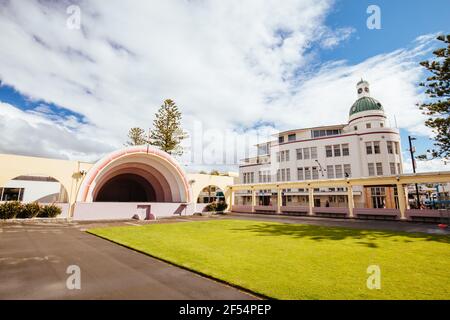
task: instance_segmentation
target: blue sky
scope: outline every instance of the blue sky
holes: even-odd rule
[[[334,60],[345,59],[352,63],[357,63],[378,54],[393,51],[402,47],[409,46],[414,39],[421,35],[449,31],[450,9],[449,1],[445,0],[421,1],[393,0],[382,0],[374,1],[360,0],[356,1],[346,0],[337,0],[333,10],[327,18],[325,23],[331,27],[351,26],[357,30],[349,42],[343,44],[333,50],[324,50],[321,54],[321,58],[325,60]],[[368,6],[373,4],[381,8],[381,29],[368,29],[365,24],[369,14],[364,14]]]
[[[335,28],[343,25],[352,25],[356,30],[355,35],[346,43],[332,50],[325,50],[320,53],[321,59],[328,60],[337,60],[342,59],[347,60],[351,63],[358,63],[375,55],[393,51],[401,47],[409,46],[414,39],[421,35],[439,32],[449,32],[450,20],[450,5],[448,0],[424,1],[391,0],[371,1],[360,1],[338,0],[333,11],[327,18],[327,24]],[[371,3],[377,5],[381,8],[381,30],[371,30],[366,27],[367,16],[361,15]],[[416,136],[414,143],[418,153],[425,153],[427,149],[433,148],[433,142],[428,137]],[[402,149],[405,150],[409,148],[408,141],[409,130],[401,129]]]
[[[418,154],[432,147],[421,114],[414,105],[424,97],[416,84],[424,77],[418,62],[430,56],[430,48],[437,45],[432,36],[439,32],[449,32],[449,1],[443,0],[428,2],[394,1],[296,0],[255,2],[234,0],[224,3],[167,1],[152,5],[138,2],[126,6],[122,1],[111,1],[106,7],[102,1],[80,1],[81,28],[76,30],[66,28],[67,14],[63,3],[37,1],[2,3],[0,13],[0,81],[0,113],[4,121],[0,125],[0,134],[16,137],[0,142],[0,152],[6,152],[88,160],[95,160],[106,152],[123,145],[128,129],[133,126],[149,127],[154,113],[163,100],[169,97],[177,101],[183,112],[183,124],[188,131],[201,126],[205,133],[210,132],[227,146],[236,144],[236,158],[242,158],[257,138],[281,130],[346,122],[349,108],[355,99],[354,86],[361,76],[371,83],[373,96],[382,102],[393,125],[395,116],[401,130],[403,150],[407,149],[407,134],[417,135]],[[366,25],[368,6],[374,4],[381,8],[381,30],[369,30]],[[220,158],[220,147],[210,142],[207,153],[213,158]],[[211,161],[220,168],[235,168],[234,164]],[[225,141],[230,132],[236,135],[238,141],[231,144]],[[434,163],[425,169],[436,169],[440,164]],[[24,141],[22,146],[13,141]]]

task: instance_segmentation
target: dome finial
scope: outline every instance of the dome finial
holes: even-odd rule
[[[358,98],[365,97],[370,97],[369,83],[361,78],[361,80],[357,83],[356,88],[357,86],[357,94]]]

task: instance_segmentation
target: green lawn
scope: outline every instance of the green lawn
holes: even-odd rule
[[[184,267],[273,298],[282,299],[450,299],[450,236],[444,236],[324,227],[296,224],[288,224],[242,220],[209,220],[211,221],[176,223],[92,229],[89,232]],[[378,265],[381,270],[381,289],[369,290],[366,285],[368,276],[366,268],[370,265]]]

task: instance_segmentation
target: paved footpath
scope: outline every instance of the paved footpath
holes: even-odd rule
[[[17,224],[0,222],[0,299],[255,299],[255,297],[229,286],[198,275],[86,233],[82,231],[90,225],[63,222],[53,223],[35,223]],[[81,271],[81,290],[67,290],[66,281],[69,276],[66,272],[69,265],[78,265]],[[134,222],[124,222],[111,224],[130,224]]]
[[[263,221],[274,222],[300,224],[305,224],[321,226],[334,227],[354,228],[358,229],[375,230],[421,233],[444,235],[450,235],[450,229],[448,228],[443,230],[439,228],[437,223],[421,223],[401,221],[364,220],[354,219],[342,219],[317,217],[299,216],[276,215],[264,214],[232,213],[224,216],[224,218],[231,219],[239,219]]]

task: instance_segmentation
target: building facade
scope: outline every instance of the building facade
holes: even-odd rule
[[[281,132],[275,135],[273,140],[257,145],[257,156],[243,160],[239,167],[240,179],[241,183],[248,184],[275,182],[336,179],[348,177],[364,177],[397,175],[403,173],[399,129],[389,127],[382,104],[375,99],[371,97],[369,85],[367,81],[362,80],[356,84],[357,99],[350,109],[348,122],[344,124],[292,130]],[[392,186],[375,186],[366,187],[362,186],[353,190],[355,198],[355,207],[378,208],[398,208],[398,199],[396,199],[396,188]],[[346,188],[323,188],[315,191],[314,203],[316,207],[324,206],[343,207],[347,206]],[[308,190],[301,189],[295,190],[288,189],[283,192],[283,205],[306,205],[308,201]],[[262,190],[258,195],[258,205],[274,205],[278,199],[272,190]],[[237,199],[238,203],[245,205],[251,203],[251,196],[247,193],[239,193]]]

